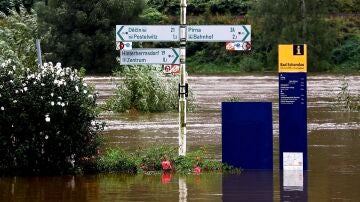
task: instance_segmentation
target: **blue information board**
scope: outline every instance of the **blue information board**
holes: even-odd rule
[[[303,169],[307,171],[307,89],[307,77],[306,73],[302,72],[295,73],[279,73],[279,129],[280,161],[280,169],[283,169],[283,152],[296,153],[302,153],[303,159]]]
[[[222,102],[222,162],[243,169],[261,169],[273,170],[273,137],[272,114],[272,102]]]

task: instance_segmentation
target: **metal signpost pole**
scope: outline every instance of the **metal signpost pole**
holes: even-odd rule
[[[186,0],[181,0],[180,7],[181,8],[180,15],[180,73],[179,96],[179,155],[181,156],[185,156],[186,154],[186,102],[187,92],[186,67],[186,36],[187,32],[186,23],[186,6],[187,8]]]
[[[36,39],[36,46],[37,52],[38,66],[40,67],[42,66],[42,62],[41,49],[40,40],[38,39]]]

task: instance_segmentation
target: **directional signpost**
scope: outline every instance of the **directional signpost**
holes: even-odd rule
[[[179,56],[180,52],[180,48],[162,48],[160,49],[153,48],[149,49],[140,49],[126,50],[122,50],[120,53],[120,64],[123,65],[147,64],[180,64]]]
[[[251,41],[251,26],[249,25],[200,25],[198,26],[187,26],[187,41],[202,42],[221,42],[242,41]]]
[[[144,42],[165,41],[178,41],[180,40],[179,35],[179,26],[177,25],[117,25],[116,28],[116,41],[121,41],[140,42]]]
[[[188,87],[186,75],[186,45],[187,41],[200,42],[251,42],[251,25],[186,25],[186,0],[180,0],[180,25],[116,25],[116,42],[180,42],[180,48],[163,48],[122,50],[120,50],[120,64],[123,65],[148,64],[180,64],[180,79],[178,93],[179,91],[179,155],[186,155],[186,101],[188,93],[187,91]]]

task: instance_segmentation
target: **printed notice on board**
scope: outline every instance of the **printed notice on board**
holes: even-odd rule
[[[286,170],[303,170],[303,153],[301,152],[283,152],[283,169]]]

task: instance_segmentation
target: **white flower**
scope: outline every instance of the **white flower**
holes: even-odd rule
[[[65,105],[65,103],[61,103],[61,106],[64,107]]]
[[[25,93],[28,89],[27,87],[24,87],[24,88]]]
[[[55,101],[51,101],[51,106],[54,106],[55,103],[53,102]]]
[[[11,83],[13,83],[13,80],[8,81]]]
[[[83,93],[86,94],[87,94],[88,91],[87,90],[83,90]]]
[[[43,83],[41,83],[41,86],[45,86],[45,84]]]
[[[87,83],[83,83],[83,86],[87,87]]]
[[[45,116],[45,120],[46,122],[50,122],[50,119],[49,114],[46,114]]]
[[[47,136],[46,134],[45,139],[48,139],[48,135]]]
[[[91,94],[89,94],[88,97],[89,98],[93,99],[93,95]]]
[[[54,95],[54,93],[49,94],[51,95],[52,98]]]
[[[61,106],[61,102],[57,102],[57,105]]]
[[[17,100],[14,100],[13,103],[17,103]]]
[[[8,74],[9,75],[13,74],[13,72],[11,71],[9,71]]]
[[[60,96],[57,98],[60,100],[62,100],[62,97]]]
[[[2,106],[0,109],[2,110],[0,111],[4,111],[6,109]]]
[[[17,90],[15,90],[15,94],[16,94],[20,91]]]
[[[76,93],[77,92],[79,92],[79,90],[78,86],[75,86]]]
[[[61,64],[62,63],[58,62],[55,67],[60,68],[61,68]]]

